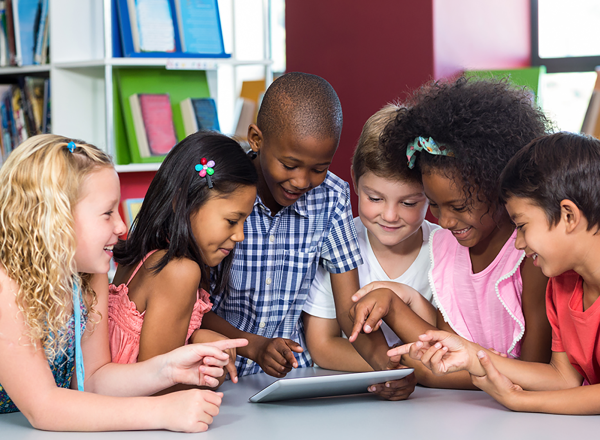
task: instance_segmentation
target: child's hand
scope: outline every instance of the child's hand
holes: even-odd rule
[[[212,342],[224,340],[229,340],[229,338],[215,331],[200,328],[193,333],[190,339],[192,343],[199,343],[211,345]],[[232,382],[237,384],[238,380],[237,369],[235,365],[237,352],[235,347],[224,350],[229,356],[229,362],[225,367],[226,373],[228,373]],[[226,379],[224,374],[219,380],[219,385]]]
[[[206,431],[219,411],[223,394],[207,390],[191,389],[168,394],[154,398],[159,400],[162,404],[162,411],[158,412],[160,418],[159,427],[173,431],[186,432],[201,432]]]
[[[299,344],[292,340],[283,338],[274,338],[272,339],[266,339],[259,351],[255,360],[260,366],[264,372],[272,376],[280,378],[284,377],[293,368],[298,368],[298,363],[293,353],[299,353],[303,352],[303,348]]]
[[[349,312],[349,317],[354,323],[351,334],[348,338],[350,342],[354,342],[358,336],[362,329],[366,334],[376,330],[380,327],[382,320],[389,312],[392,306],[393,301],[398,299],[397,295],[392,290],[385,288],[374,290],[354,304]]]
[[[414,390],[417,383],[417,380],[413,372],[411,374],[405,377],[404,378],[373,385],[369,387],[368,391],[376,394],[383,399],[392,401],[405,400],[411,395]],[[400,364],[398,358],[394,359],[390,358],[387,368],[389,370],[393,369],[406,368],[406,367]]]
[[[412,358],[420,361],[436,375],[442,375],[453,372],[462,370],[466,370],[473,374],[483,375],[483,371],[479,363],[475,354],[477,350],[473,349],[477,346],[456,335],[446,332],[429,330],[423,335],[419,335],[419,341],[410,344],[406,344],[389,350],[387,353],[390,358],[407,354]]]
[[[181,347],[170,352],[164,355],[167,362],[167,372],[174,384],[180,383],[192,385],[213,387],[218,386],[218,377],[223,375],[223,367],[227,365],[230,358],[228,354],[222,351],[233,348],[242,347],[248,344],[247,339],[228,339],[226,340],[216,341],[209,344],[192,344]]]
[[[514,410],[518,410],[517,405],[521,396],[524,392],[520,386],[515,384],[509,379],[498,371],[487,354],[482,349],[477,353],[481,366],[485,372],[485,376],[479,376],[471,375],[472,383],[479,388],[486,392],[496,400],[508,408]]]

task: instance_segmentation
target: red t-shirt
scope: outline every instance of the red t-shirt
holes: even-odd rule
[[[548,318],[552,328],[552,352],[566,352],[570,362],[579,373],[591,384],[600,383],[600,299],[596,300],[587,310],[583,312],[583,280],[580,275],[573,271],[569,271],[559,276],[550,279],[547,288],[546,303]]]

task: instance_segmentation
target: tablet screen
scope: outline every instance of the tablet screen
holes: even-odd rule
[[[402,378],[413,372],[412,368],[356,373],[343,373],[305,377],[279,379],[251,397],[249,402],[259,403],[283,400],[333,396],[366,393],[370,385],[381,383]]]

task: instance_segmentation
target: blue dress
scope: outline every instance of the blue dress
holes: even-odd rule
[[[60,331],[61,337],[64,333],[65,329],[67,334],[67,346],[59,350],[53,362],[48,360],[50,368],[54,377],[57,386],[63,388],[69,388],[75,368],[75,319],[72,315],[66,326],[66,328]],[[9,413],[19,411],[0,383],[0,413]],[[84,301],[80,301],[80,308],[82,317],[81,324],[81,333],[84,333],[87,320],[87,311],[83,302]]]

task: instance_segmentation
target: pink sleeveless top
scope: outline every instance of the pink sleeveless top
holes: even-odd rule
[[[156,251],[152,251],[138,264],[126,284],[122,284],[117,287],[113,284],[109,284],[108,312],[109,337],[112,362],[124,364],[137,362],[139,352],[140,336],[144,319],[145,311],[141,313],[137,310],[135,303],[129,300],[128,293],[128,286],[146,259]],[[194,305],[186,338],[186,345],[194,331],[200,327],[203,315],[212,309],[209,294],[203,289],[197,289],[197,299]]]
[[[524,252],[515,248],[516,230],[510,237],[492,263],[481,272],[474,274],[468,248],[460,245],[449,230],[440,229],[432,232],[430,243],[431,268],[429,272],[429,278],[435,302],[445,320],[457,334],[486,348],[492,348],[513,357],[519,357],[521,340],[525,330],[525,322],[521,305],[522,285],[520,266],[525,256]]]

